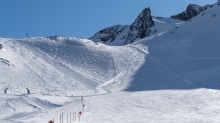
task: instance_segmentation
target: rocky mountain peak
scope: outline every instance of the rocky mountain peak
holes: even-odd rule
[[[150,28],[154,26],[154,22],[152,17],[150,8],[146,8],[142,10],[142,11],[131,25],[114,25],[106,28],[98,32],[92,37],[90,39],[96,42],[102,41],[100,42],[107,43],[112,42],[117,39],[118,40],[122,41],[124,42],[120,44],[127,44],[132,42],[138,39],[141,39],[157,31],[155,30],[150,30]]]
[[[190,18],[191,18],[197,15],[202,11],[203,11],[203,7],[195,4],[190,4],[187,6],[186,13]]]
[[[152,17],[151,15],[151,11],[149,7],[147,8],[145,8],[138,16],[132,24],[131,23],[130,29],[126,38],[126,40],[125,44],[131,43],[135,40],[139,38],[141,39],[149,35],[154,31],[150,30],[150,28],[154,26],[154,22]]]
[[[134,27],[146,26],[146,28],[150,28],[150,27],[154,26],[154,22],[151,15],[151,11],[150,8],[145,8],[138,16],[132,24],[130,30],[131,28],[132,32]],[[138,29],[137,27],[136,29]]]
[[[180,13],[176,15],[171,16],[171,18],[182,20],[186,21],[192,18],[197,15],[201,12],[207,9],[208,8],[212,7],[212,5],[205,5],[204,7],[194,4],[189,4],[184,12]]]
[[[197,15],[201,12],[203,7],[195,4],[189,4],[184,12],[180,13],[176,15],[171,16],[171,18],[182,20],[186,21]]]

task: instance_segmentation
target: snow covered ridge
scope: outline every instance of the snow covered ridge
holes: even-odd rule
[[[134,42],[135,40],[144,38],[145,37],[150,35],[151,34],[156,33],[156,30],[151,30],[150,28],[154,26],[154,22],[152,17],[151,14],[150,8],[145,8],[138,16],[135,20],[131,25],[124,25],[126,26],[119,25],[115,25],[104,29],[95,34],[93,37],[89,38],[90,39],[96,42],[100,42],[99,41],[106,43],[104,44],[112,44],[115,40],[119,41],[114,45],[122,45]]]
[[[128,44],[141,39],[154,35],[160,35],[166,31],[168,31],[172,28],[178,26],[183,22],[188,20],[194,17],[204,11],[208,9],[213,7],[215,4],[211,5],[200,6],[195,4],[189,4],[184,12],[174,15],[169,18],[159,17],[152,17],[150,8],[146,8],[142,11],[131,25],[119,25],[119,24],[109,27],[106,28],[98,32],[93,36],[89,38],[95,42],[102,42],[108,45],[112,45],[115,46]],[[217,1],[216,6],[218,3]],[[160,23],[157,22],[162,22]]]
[[[93,36],[89,38],[95,42],[102,42],[108,45],[118,46],[128,44],[134,42],[134,41],[142,39],[151,35],[159,34],[160,33],[170,29],[171,28],[177,25],[175,24],[178,23],[182,23],[180,22],[182,21],[169,18],[160,18],[154,17],[151,15],[151,11],[150,8],[145,8],[138,16],[135,20],[131,25],[116,25],[109,27],[106,28],[98,32]]]

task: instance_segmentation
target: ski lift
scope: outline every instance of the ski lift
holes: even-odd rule
[[[1,43],[0,45],[0,49],[3,49],[3,45]]]

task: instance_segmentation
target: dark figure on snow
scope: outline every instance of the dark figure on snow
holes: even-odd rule
[[[4,91],[4,95],[5,94],[7,93],[7,89],[8,89],[7,87]]]
[[[3,45],[1,43],[0,45],[0,49],[3,49]]]
[[[81,102],[83,102],[83,96],[81,96]]]
[[[30,94],[30,90],[27,88],[26,87],[27,91],[27,94]]]

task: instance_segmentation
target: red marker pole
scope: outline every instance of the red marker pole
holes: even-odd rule
[[[62,123],[63,123],[63,111],[62,113]]]
[[[78,117],[79,115],[79,120],[80,122],[80,117],[82,112],[80,110]]]
[[[53,121],[51,120],[47,123],[53,123]]]
[[[83,103],[82,108],[82,112],[83,114],[84,110],[85,105]]]

